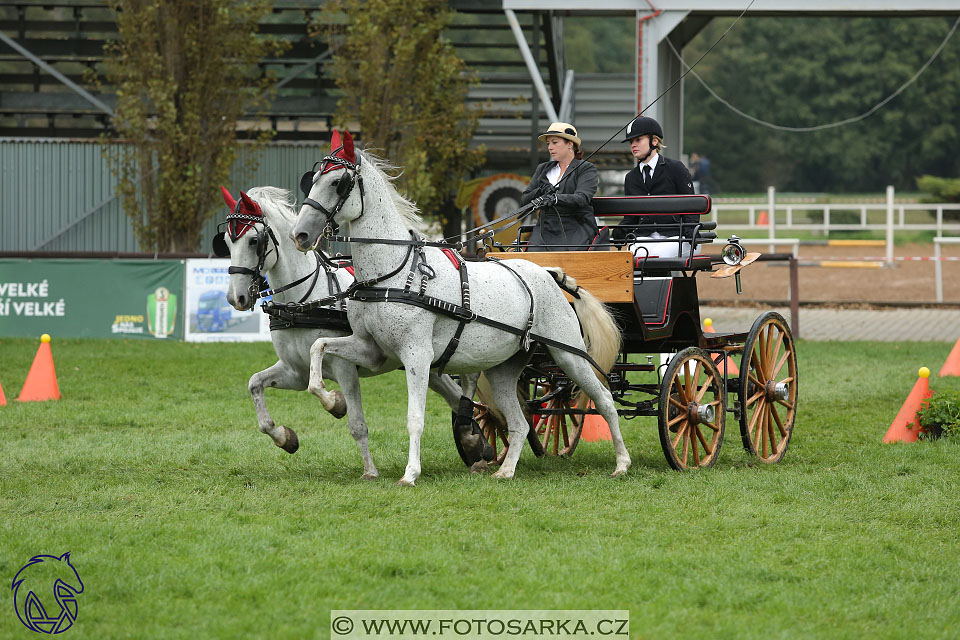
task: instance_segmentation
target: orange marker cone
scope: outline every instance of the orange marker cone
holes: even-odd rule
[[[726,357],[726,370],[725,372],[718,355],[714,356],[718,369],[722,375],[739,375],[740,373],[738,366],[733,359],[729,356]],[[706,318],[703,320],[704,328],[704,333],[717,333],[713,327],[713,322],[711,318]]]
[[[765,210],[761,210],[758,214],[756,221],[756,226],[769,226],[769,221],[768,212]]]
[[[2,387],[2,385],[0,385],[0,406],[5,406],[7,403]]]
[[[960,339],[959,339],[949,354],[938,375],[942,377],[945,376],[960,376]]]
[[[56,377],[50,342],[50,334],[42,334],[41,343],[18,399],[20,402],[53,400],[61,398]]]
[[[889,443],[901,441],[909,443],[917,441],[920,429],[910,427],[917,423],[917,411],[924,405],[932,393],[929,389],[929,380],[930,370],[926,367],[921,367],[918,372],[919,377],[883,439],[883,443]]]
[[[581,434],[581,439],[588,442],[607,441],[612,440],[609,425],[601,415],[591,414],[584,415],[584,422]],[[591,402],[587,407],[591,409],[596,406]]]

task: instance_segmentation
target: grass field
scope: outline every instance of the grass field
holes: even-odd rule
[[[960,507],[960,443],[952,440],[888,446],[879,443],[924,364],[934,371],[930,387],[959,389],[960,380],[935,377],[951,346],[943,343],[799,343],[800,401],[795,437],[781,465],[759,466],[741,450],[736,422],[728,420],[724,451],[715,469],[685,475],[668,470],[652,418],[623,423],[634,466],[625,478],[610,480],[614,459],[610,443],[582,443],[572,459],[535,459],[527,448],[512,482],[467,473],[450,439],[449,412],[436,395],[430,398],[423,450],[423,474],[415,489],[395,487],[406,463],[405,390],[401,374],[363,381],[372,452],[382,479],[362,482],[359,454],[344,421],[333,421],[308,394],[269,390],[267,400],[277,422],[298,430],[302,448],[289,456],[258,431],[245,383],[251,373],[274,362],[270,345],[158,343],[117,340],[54,340],[52,344],[63,400],[22,404],[15,401],[39,342],[0,339],[0,380],[9,404],[0,411],[0,577],[9,582],[31,555],[69,552],[85,586],[71,638],[328,638],[331,609],[629,609],[634,638],[956,638],[960,624]],[[0,609],[0,638],[31,637],[15,616],[10,591]]]

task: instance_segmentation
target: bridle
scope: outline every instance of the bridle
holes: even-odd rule
[[[300,181],[300,188],[304,195],[303,204],[322,213],[325,217],[325,226],[318,238],[334,236],[338,231],[340,226],[333,220],[340,211],[355,187],[359,187],[361,202],[361,212],[359,218],[364,214],[364,191],[362,175],[360,173],[360,163],[359,154],[356,164],[336,155],[328,155],[321,161],[316,162],[312,170],[304,173]],[[338,198],[331,211],[309,197],[316,175],[321,175],[339,168],[345,169],[348,178],[340,178],[336,188]]]
[[[304,302],[315,288],[322,262],[319,254],[315,250],[314,254],[317,264],[312,272],[290,283],[274,289],[267,289],[269,285],[264,275],[264,265],[271,251],[279,256],[279,243],[272,229],[263,217],[239,212],[242,204],[239,200],[234,211],[228,215],[225,221],[218,226],[218,232],[213,239],[213,253],[218,257],[225,258],[230,257],[230,251],[226,244],[224,226],[230,234],[232,242],[236,242],[248,229],[237,233],[240,224],[230,224],[236,222],[248,225],[252,228],[254,224],[262,224],[263,230],[257,234],[257,244],[256,248],[257,264],[255,268],[231,265],[228,269],[228,274],[250,275],[253,279],[247,291],[253,300],[271,296],[288,290],[313,277],[313,282],[299,302]],[[268,238],[274,244],[271,249],[268,244]]]

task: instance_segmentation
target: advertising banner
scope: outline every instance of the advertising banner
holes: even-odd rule
[[[19,259],[0,259],[0,337],[35,337],[47,332],[54,337],[108,337],[179,340],[183,338],[182,306],[184,274],[183,260]]]
[[[270,341],[269,317],[259,309],[259,304],[249,311],[237,311],[227,302],[226,295],[229,284],[230,259],[188,259],[186,263],[186,301],[185,340],[195,342],[230,341]]]

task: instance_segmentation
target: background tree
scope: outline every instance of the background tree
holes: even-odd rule
[[[326,5],[318,27],[328,34],[333,50],[332,76],[342,95],[338,103],[337,121],[342,126],[358,129],[365,147],[374,149],[403,170],[398,185],[427,216],[453,213],[451,197],[464,175],[483,162],[483,149],[470,149],[470,142],[477,126],[479,111],[469,105],[466,99],[472,77],[443,32],[452,15],[445,0],[334,0]]]
[[[167,252],[196,251],[203,222],[221,205],[218,185],[224,182],[237,155],[237,121],[245,112],[266,106],[268,81],[258,73],[257,62],[282,46],[276,41],[257,36],[257,21],[271,9],[268,0],[113,0],[120,39],[107,46],[105,53],[106,80],[116,87],[117,105],[112,125],[118,136],[131,142],[131,148],[117,159],[118,191],[142,249]],[[266,140],[272,132],[261,131],[259,139]]]
[[[777,131],[746,120],[715,100],[691,75],[685,81],[685,152],[698,151],[711,158],[713,177],[721,192],[759,191],[772,184],[783,190],[814,192],[877,192],[889,184],[905,190],[914,189],[919,175],[960,176],[960,114],[954,106],[960,101],[960,38],[955,36],[914,84],[870,116],[852,124],[810,132]],[[769,122],[797,127],[813,126],[857,116],[885,99],[921,68],[950,30],[955,18],[746,18],[695,69],[714,90],[744,112]],[[729,19],[716,19],[685,50],[686,60],[695,60],[729,25]]]

